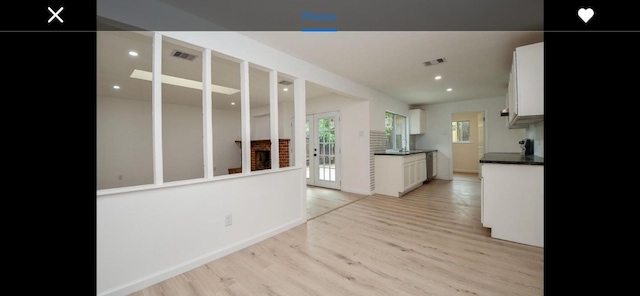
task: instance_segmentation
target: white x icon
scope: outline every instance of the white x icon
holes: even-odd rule
[[[59,13],[65,8],[61,7],[60,8],[57,12],[55,12],[50,8],[52,7],[48,7],[48,10],[52,13],[52,17],[50,19],[49,17],[48,23],[51,23],[54,18],[57,18],[61,24],[62,22],[63,24],[63,20],[59,17]]]

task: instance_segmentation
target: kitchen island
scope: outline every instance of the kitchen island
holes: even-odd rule
[[[422,185],[427,178],[427,154],[435,150],[410,150],[408,151],[390,151],[378,153],[374,153],[375,159],[375,193],[395,197],[399,197]]]
[[[481,160],[480,158],[480,163],[508,164],[529,165],[544,165],[544,158],[534,155],[523,156],[519,153],[486,153]]]
[[[491,228],[491,237],[540,247],[544,247],[544,158],[534,155],[524,156],[519,153],[487,153],[480,159],[481,167],[481,221],[484,227]]]

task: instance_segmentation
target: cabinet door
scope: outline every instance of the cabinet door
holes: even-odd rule
[[[410,123],[409,121],[410,135],[424,134],[425,132],[426,126],[426,122],[425,111],[421,109],[411,109],[409,115]]]
[[[411,178],[410,177],[411,182],[410,186],[412,186],[416,184],[418,179],[418,173],[417,162],[413,161],[410,166]]]
[[[515,62],[515,73],[514,77],[516,86],[515,91],[516,116],[542,116],[544,113],[544,44],[543,46],[543,42],[527,45],[516,48]]]
[[[421,160],[418,164],[418,169],[419,173],[418,182],[422,182],[426,180],[427,178],[427,170],[426,165],[427,167],[427,161],[425,160]]]
[[[509,79],[508,90],[508,108],[509,112],[508,119],[508,124],[509,126],[514,119],[517,114],[517,100],[516,96],[517,92],[516,89],[517,85],[516,84],[517,79],[516,78],[517,73],[516,72],[516,53],[514,50],[513,54],[512,65]]]
[[[494,164],[483,164],[482,170],[481,197],[482,215],[481,218],[483,226],[491,228],[491,237],[542,247],[544,242],[544,167],[536,165]]]
[[[484,201],[484,179],[482,175],[482,163],[480,166],[481,173],[480,171],[481,186],[480,190],[481,196],[481,224],[486,227],[486,226],[484,223],[484,212],[485,208]]]
[[[411,168],[411,163],[405,163],[403,167],[403,189],[405,190],[410,187],[411,187],[412,183],[411,178],[411,172],[412,166]]]

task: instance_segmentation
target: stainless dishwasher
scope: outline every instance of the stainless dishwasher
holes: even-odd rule
[[[427,177],[425,181],[426,182],[430,181],[431,180],[434,178],[433,163],[433,152],[427,152],[426,155],[426,166]]]

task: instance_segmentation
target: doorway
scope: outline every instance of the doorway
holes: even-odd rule
[[[341,152],[340,141],[340,117],[338,111],[307,115],[306,120],[306,171],[307,185],[336,189],[341,190],[341,167],[340,156]]]
[[[455,178],[461,174],[474,175],[479,179],[481,178],[481,172],[480,159],[485,155],[485,141],[486,137],[485,124],[484,125],[486,109],[482,111],[469,111],[465,112],[451,113],[451,169],[452,177]]]

